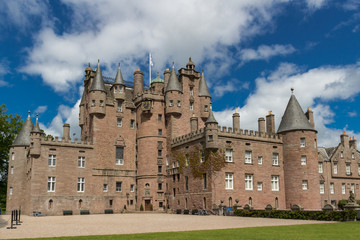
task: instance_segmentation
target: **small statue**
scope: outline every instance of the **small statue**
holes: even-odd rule
[[[350,190],[349,203],[355,203],[355,197],[354,193]]]

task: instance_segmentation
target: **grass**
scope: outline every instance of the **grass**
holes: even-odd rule
[[[177,232],[153,233],[137,234],[114,235],[71,237],[45,238],[40,239],[67,240],[95,240],[99,239],[104,240],[133,240],[150,239],[173,240],[201,239],[212,240],[224,239],[229,240],[233,239],[276,240],[303,240],[320,239],[333,240],[347,239],[345,240],[359,239],[360,233],[360,222],[344,222],[340,223],[318,224],[285,226],[246,228],[234,229],[216,230],[195,231]]]

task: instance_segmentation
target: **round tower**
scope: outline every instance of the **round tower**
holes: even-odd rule
[[[142,70],[141,72],[139,68],[134,72],[134,97],[135,97],[143,92],[143,75]]]
[[[92,114],[100,114],[105,115],[106,113],[106,91],[102,74],[99,61],[98,60],[98,64],[95,77],[92,83],[89,93],[90,106],[89,113]]]
[[[217,149],[218,147],[218,123],[215,118],[211,109],[210,108],[209,115],[209,116],[205,123],[205,130],[206,144],[206,148],[213,149]]]
[[[317,135],[317,131],[311,126],[295,96],[292,94],[288,103],[277,133],[282,135],[283,143],[284,175],[286,202],[286,206],[289,210],[293,205],[300,205],[303,209],[316,210],[321,209],[321,201],[319,192],[320,186],[320,180],[318,172],[318,152],[316,143]]]
[[[181,115],[181,107],[182,103],[181,102],[182,94],[182,90],[179,82],[177,78],[174,66],[174,62],[173,64],[172,71],[171,71],[168,83],[167,84],[165,92],[165,98],[166,106],[165,110],[167,115],[171,114],[176,115]]]

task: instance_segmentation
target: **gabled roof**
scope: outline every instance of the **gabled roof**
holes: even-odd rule
[[[30,112],[29,110],[29,114],[19,133],[13,143],[12,146],[29,146],[30,144],[30,132],[31,132],[33,128],[33,124],[30,116]]]
[[[118,69],[115,79],[115,84],[118,84],[125,85],[125,84],[121,71],[120,66],[120,62],[118,68]]]
[[[95,77],[93,81],[91,86],[90,91],[101,91],[106,92],[103,78],[99,62],[98,60],[98,64]]]
[[[177,78],[174,66],[174,62],[173,65],[167,85],[165,92],[172,91],[177,91],[182,92],[182,90],[179,82]]]
[[[311,125],[305,115],[302,109],[295,96],[292,94],[289,101],[283,116],[277,132],[278,133],[295,130],[311,130],[316,131]]]
[[[210,123],[218,123],[215,118],[213,114],[212,109],[210,109],[209,114],[209,116],[205,123],[207,124]]]
[[[208,87],[206,83],[205,76],[204,78],[204,74],[202,71],[202,75],[199,83],[199,96],[202,96],[211,97],[210,93],[209,92]]]
[[[329,155],[327,153],[326,149],[322,147],[318,147],[318,154],[321,155],[324,160],[327,161],[330,159]]]

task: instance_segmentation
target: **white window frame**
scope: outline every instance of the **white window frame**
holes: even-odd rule
[[[319,169],[319,173],[321,173],[322,175],[323,171],[323,163],[321,162],[318,163]]]
[[[344,183],[342,183],[342,194],[346,194],[346,184]]]
[[[54,177],[48,177],[48,190],[46,191],[51,192],[55,192],[55,188],[56,178]]]
[[[262,182],[258,182],[257,185],[257,189],[258,191],[262,191],[263,189],[263,183]]]
[[[272,156],[272,165],[274,166],[278,166],[279,164],[279,153],[273,153]]]
[[[271,178],[271,183],[272,191],[279,191],[279,176],[277,175],[272,175]]]
[[[351,175],[351,166],[348,162],[346,165],[346,175]]]
[[[85,190],[85,179],[84,177],[80,177],[78,178],[77,187],[77,192],[84,192]]]
[[[248,150],[245,151],[245,157],[244,155],[245,160],[245,163],[248,164],[252,164],[252,151]]]
[[[136,185],[132,184],[130,186],[130,192],[134,192],[135,186]]]
[[[306,180],[302,180],[302,190],[308,190],[308,181]]]
[[[116,181],[115,186],[116,190],[115,188],[116,192],[122,192],[122,182],[120,181]],[[118,187],[118,183],[120,183],[119,185]]]
[[[10,174],[13,175],[14,171],[14,167],[12,165],[10,169]]]
[[[225,173],[225,189],[230,190],[234,189],[233,188],[233,173]]]
[[[203,163],[205,162],[205,155],[204,151],[201,151],[200,155],[201,154],[200,162]]]
[[[300,138],[300,146],[301,148],[306,147],[306,139],[304,138]]]
[[[124,165],[124,149],[125,151],[124,147],[116,147],[116,152],[117,150],[117,148],[122,148],[122,152],[123,158],[117,158],[117,155],[116,158],[116,165]]]
[[[117,104],[117,112],[122,112],[123,111],[122,108],[122,102],[118,101]]]
[[[225,161],[228,162],[233,162],[232,153],[233,153],[233,149],[229,148],[226,148],[225,153]]]
[[[108,184],[103,184],[103,192],[108,192]]]
[[[324,194],[325,192],[325,184],[324,183],[320,183],[320,194]]]
[[[262,165],[263,163],[263,157],[262,156],[258,156],[258,165]]]
[[[253,190],[253,174],[245,174],[245,190]]]
[[[55,167],[56,165],[56,155],[50,154],[49,153],[48,162],[49,167]]]
[[[301,158],[301,164],[302,166],[306,166],[307,164],[307,156],[306,155],[302,155]]]
[[[333,172],[334,174],[338,174],[338,165],[339,164],[335,163],[333,165]]]
[[[194,103],[192,102],[190,102],[189,109],[191,111],[195,110],[194,109]]]
[[[330,183],[330,194],[334,194],[335,193],[334,188],[334,183]]]
[[[78,168],[85,168],[85,157],[83,156],[79,156],[78,159]]]
[[[169,157],[170,156],[166,155],[166,166],[169,166]]]

